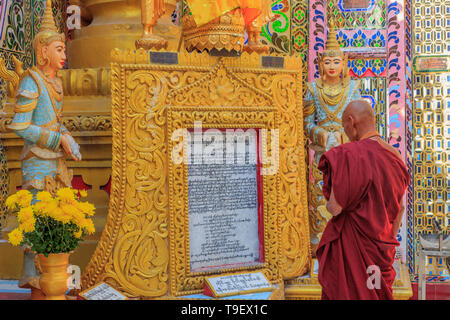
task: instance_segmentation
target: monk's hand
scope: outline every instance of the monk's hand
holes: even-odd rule
[[[72,153],[71,147],[70,144],[70,140],[68,139],[66,135],[62,135],[61,138],[61,145],[66,155],[68,155],[75,161],[79,161],[79,159],[75,156]]]

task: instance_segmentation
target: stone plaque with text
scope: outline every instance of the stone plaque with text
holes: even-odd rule
[[[193,134],[190,151],[191,156],[188,166],[188,193],[190,266],[191,272],[203,272],[246,266],[258,265],[262,263],[259,223],[258,178],[257,147],[257,132],[253,130],[247,130],[244,138],[239,141],[232,131],[227,132],[213,129],[197,135]]]
[[[214,297],[222,297],[260,292],[271,291],[274,289],[273,285],[269,282],[262,272],[251,272],[247,273],[215,276],[205,278],[205,283],[204,294]]]

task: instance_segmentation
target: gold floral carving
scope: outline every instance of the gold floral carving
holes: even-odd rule
[[[226,13],[214,20],[199,27],[197,25],[192,15],[188,13],[184,15],[182,19],[184,46],[189,51],[197,50],[201,51],[205,50],[209,51],[213,49],[240,52],[244,44],[244,19],[241,10],[234,10]]]
[[[65,116],[63,119],[63,123],[66,128],[71,132],[75,132],[80,131],[80,132],[87,131],[111,131],[111,116]]]
[[[322,181],[322,174],[318,167],[317,163],[313,161],[310,167],[312,179],[314,180],[309,182],[309,189],[308,198],[310,207],[309,210],[309,215],[310,233],[316,235],[320,239],[326,226],[327,222],[331,219],[331,215],[326,209],[326,199],[322,195],[322,191],[321,186],[319,182]],[[315,256],[315,250],[317,249],[318,243],[312,244],[313,256]]]
[[[170,146],[169,131],[198,120],[215,127],[235,127],[239,124],[244,126],[274,127],[278,121],[279,137],[278,147],[279,167],[277,174],[265,177],[264,184],[268,205],[265,217],[269,230],[265,234],[265,244],[267,252],[266,271],[270,279],[296,277],[307,271],[310,259],[309,233],[303,140],[303,118],[301,104],[301,61],[299,57],[286,57],[283,69],[262,68],[260,55],[243,53],[240,58],[220,58],[202,54],[178,53],[178,65],[148,64],[148,52],[141,50],[113,50],[111,74],[113,152],[110,206],[105,228],[95,252],[82,277],[82,287],[87,288],[101,281],[105,281],[129,296],[156,298],[173,294],[199,291],[201,278],[188,274],[185,249],[188,244],[181,239],[187,234],[175,232],[184,223],[186,193],[181,188],[186,185],[183,166],[171,166],[168,155]]]
[[[66,128],[71,132],[101,131],[111,131],[111,116],[94,116],[90,115],[82,116],[67,116],[63,115],[63,123]],[[7,114],[5,118],[0,119],[0,133],[7,133],[11,132],[7,127],[12,121],[13,114]]]
[[[104,68],[86,68],[84,69],[63,69],[58,72],[58,76],[62,79],[64,96],[88,96],[93,95],[110,96],[110,69]]]
[[[176,164],[169,160],[169,204],[170,256],[171,263],[170,274],[170,293],[177,296],[190,294],[202,291],[205,275],[211,274],[206,272],[191,273],[190,269],[189,250],[188,218],[187,175],[187,168],[184,163]],[[201,121],[203,128],[252,128],[272,130],[278,128],[277,117],[277,109],[272,107],[226,107],[222,106],[214,107],[176,107],[170,106],[168,110],[168,136],[172,136],[173,132],[178,129],[194,129],[194,121]],[[277,195],[279,178],[277,174],[263,175],[264,223],[264,264],[250,267],[227,269],[222,269],[221,272],[255,269],[262,270],[271,283],[279,282],[281,278],[279,259],[280,255],[280,244],[278,224],[278,206]],[[271,141],[263,144],[262,156],[272,154]],[[169,155],[180,141],[169,139]],[[185,151],[187,148],[187,138],[180,142],[185,144]],[[263,158],[261,163],[269,163],[268,159]],[[211,79],[211,85],[215,86],[215,81]]]

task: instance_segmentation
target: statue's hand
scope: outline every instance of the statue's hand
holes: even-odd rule
[[[343,142],[343,136],[341,132],[334,132],[335,138],[336,140],[338,145],[342,144]]]
[[[325,150],[327,151],[334,147],[340,145],[339,140],[337,140],[337,138],[335,134],[328,134],[328,139],[326,143]]]
[[[329,136],[329,134],[325,131],[320,131],[317,136],[318,138],[318,145],[324,148],[326,148],[327,143]]]
[[[65,153],[70,156],[73,160],[78,161],[79,161],[79,157],[78,159],[72,152],[69,138],[65,135],[62,135],[61,140],[61,145]]]

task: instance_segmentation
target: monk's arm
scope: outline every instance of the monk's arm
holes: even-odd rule
[[[398,233],[400,228],[401,223],[405,208],[404,203],[404,199],[403,197],[400,203],[400,207],[399,212],[396,219],[395,220],[393,224],[393,227],[394,235],[395,237]]]
[[[327,203],[326,206],[327,210],[334,216],[336,216],[342,212],[342,208],[338,203],[335,198],[333,188],[332,188],[330,196],[330,198]]]

